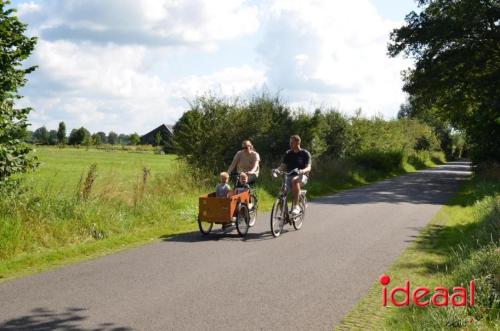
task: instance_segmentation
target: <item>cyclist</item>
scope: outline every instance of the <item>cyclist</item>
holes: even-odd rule
[[[231,174],[235,172],[239,174],[242,172],[246,173],[248,176],[248,184],[254,183],[259,174],[259,168],[260,156],[254,149],[252,144],[249,139],[242,142],[242,150],[238,151],[235,155],[231,164],[228,169],[228,173]]]
[[[300,209],[298,203],[300,192],[300,188],[306,184],[308,179],[308,175],[311,170],[311,155],[307,150],[300,148],[301,138],[297,135],[292,135],[290,138],[290,147],[291,149],[286,152],[282,162],[278,169],[280,171],[290,171],[294,169],[298,169],[298,172],[294,175],[290,176],[287,185],[288,188],[292,187],[293,205],[291,213],[295,215],[300,214]]]

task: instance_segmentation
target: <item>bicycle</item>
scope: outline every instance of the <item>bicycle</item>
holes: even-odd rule
[[[307,205],[307,200],[306,196],[307,190],[301,190],[298,204],[300,209],[300,213],[296,215],[289,213],[287,200],[288,186],[288,180],[290,176],[295,175],[298,171],[298,169],[294,169],[289,172],[285,172],[275,169],[273,172],[273,177],[277,178],[278,174],[283,176],[283,181],[280,192],[273,205],[272,209],[270,222],[272,235],[276,238],[280,235],[285,224],[288,224],[293,226],[295,230],[299,230],[302,227]]]
[[[251,208],[248,209],[249,218],[248,227],[254,227],[257,216],[258,204],[258,200],[255,189],[253,188],[251,183],[250,188],[250,192],[249,192]],[[239,173],[235,172],[231,172],[230,176],[231,180],[232,185],[233,183],[233,188],[236,188],[239,184]]]

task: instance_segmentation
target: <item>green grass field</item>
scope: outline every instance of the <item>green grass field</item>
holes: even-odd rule
[[[35,172],[23,175],[20,189],[17,194],[3,197],[0,204],[0,279],[45,269],[62,262],[75,260],[101,254],[177,233],[196,230],[197,197],[208,190],[206,183],[195,181],[186,166],[174,156],[120,151],[108,151],[92,149],[59,148],[38,148],[35,152],[41,164]],[[91,164],[96,164],[95,181],[85,189],[85,183]]]
[[[96,163],[98,167],[98,178],[95,184],[95,189],[100,192],[109,186],[114,186],[122,191],[129,192],[133,189],[135,183],[141,180],[143,168],[146,167],[151,170],[152,177],[164,177],[173,176],[179,168],[175,155],[158,155],[151,153],[129,152],[116,150],[107,152],[103,150],[79,148],[61,148],[37,147],[34,153],[39,157],[40,165],[37,171],[25,176],[29,185],[39,192],[45,192],[70,194],[75,192],[81,176],[85,174],[91,164]]]

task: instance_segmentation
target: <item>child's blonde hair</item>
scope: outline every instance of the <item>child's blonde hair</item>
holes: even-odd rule
[[[224,178],[229,179],[229,174],[226,172],[222,172],[221,171],[220,176]]]

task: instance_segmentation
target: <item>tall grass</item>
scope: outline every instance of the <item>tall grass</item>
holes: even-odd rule
[[[193,228],[197,205],[196,197],[207,190],[202,182],[197,181],[186,165],[179,161],[169,162],[169,173],[154,173],[149,167],[138,168],[135,176],[137,181],[131,180],[129,185],[118,184],[109,177],[100,176],[99,165],[94,163],[82,175],[75,194],[70,191],[59,190],[57,185],[50,181],[43,181],[42,187],[28,186],[29,181],[19,188],[16,194],[2,196],[0,200],[0,261],[9,259],[21,254],[29,254],[52,249],[99,240],[149,227],[163,227],[168,228],[168,224],[181,221],[191,224]],[[67,178],[69,184],[72,180]]]

